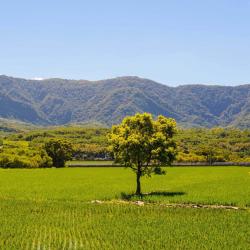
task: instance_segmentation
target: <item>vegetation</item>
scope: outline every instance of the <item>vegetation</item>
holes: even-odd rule
[[[139,197],[128,197],[133,194],[136,187],[134,179],[134,173],[123,168],[109,167],[111,168],[97,167],[95,168],[61,168],[39,169],[0,169],[0,200],[6,200],[10,199],[19,200],[28,200],[40,202],[45,201],[77,201],[108,200],[124,198],[135,199]],[[250,176],[248,167],[218,167],[214,168],[208,167],[168,167],[166,170],[166,175],[160,176],[157,175],[153,178],[142,178],[143,192],[144,193],[143,200],[151,202],[170,203],[216,204],[227,205],[233,205],[243,207],[250,207],[250,191],[249,180]]]
[[[45,142],[51,139],[65,139],[73,145],[74,151],[73,158],[76,160],[90,160],[99,159],[111,160],[112,158],[108,149],[108,144],[107,135],[111,129],[96,127],[92,128],[81,126],[56,127],[29,129],[17,126],[15,132],[5,132],[0,135],[0,141],[3,141],[3,145],[0,148],[0,160],[5,155],[13,157],[14,155],[19,159],[24,158],[29,162],[30,156],[39,155],[44,146]],[[199,128],[187,129],[182,129],[178,128],[178,133],[174,137],[177,147],[178,153],[176,157],[176,162],[201,162],[211,164],[215,162],[250,162],[250,130],[242,130],[231,128],[221,128],[203,129]]]
[[[10,141],[4,140],[2,145],[0,145],[0,167],[3,168],[39,168],[52,167],[52,162],[51,158],[47,155],[46,151],[40,146],[38,145],[34,146],[36,145],[31,146],[28,142],[22,141]]]
[[[45,150],[45,146],[50,140],[61,141],[67,141],[69,145],[66,159],[70,161],[72,150],[74,148],[74,158],[77,159],[93,158],[94,159],[99,157],[103,159],[108,154],[107,147],[107,142],[106,135],[108,130],[100,128],[70,127],[63,127],[59,128],[52,128],[36,130],[24,131],[13,133],[4,133],[0,139],[0,167],[9,168],[23,168],[52,167],[52,160]],[[63,167],[65,163],[58,163]],[[48,147],[48,152],[51,151]]]
[[[250,218],[249,210],[198,209],[180,208],[167,208],[156,204],[161,203],[229,204],[249,208],[250,204],[249,169],[244,167],[192,168],[173,168],[169,167],[165,176],[157,176],[150,181],[146,178],[142,179],[145,191],[149,193],[142,198],[151,203],[142,207],[126,204],[90,204],[91,200],[110,200],[122,197],[121,191],[127,194],[133,191],[133,174],[121,168],[88,168],[36,169],[32,170],[6,169],[0,170],[0,225],[0,249],[7,249],[111,249],[164,249],[168,248],[191,249],[249,249],[250,244],[248,235]]]
[[[162,207],[145,206],[144,208],[134,206],[120,205],[102,205],[84,204],[77,202],[62,202],[56,201],[52,203],[47,202],[25,201],[16,200],[14,201],[6,200],[0,202],[0,248],[5,250],[14,249],[167,249],[249,249],[249,237],[246,236],[249,229],[249,213],[245,211],[236,211],[193,209],[166,209]]]
[[[45,149],[48,155],[49,156],[50,156],[53,162],[53,166],[58,167],[65,167],[65,162],[72,159],[73,149],[72,145],[67,140],[57,139],[51,139],[45,143]]]
[[[22,121],[43,125],[58,125],[82,122],[86,123],[95,122],[107,125],[118,124],[126,115],[132,115],[138,112],[142,113],[147,112],[151,113],[155,116],[161,114],[165,116],[174,118],[178,123],[186,127],[195,126],[211,127],[218,126],[231,126],[243,128],[250,128],[249,102],[250,92],[250,85],[245,85],[233,87],[221,86],[190,85],[175,87],[169,87],[150,80],[137,77],[122,77],[95,82],[58,79],[48,79],[41,81],[20,79],[4,76],[0,76],[0,104],[2,108],[0,113],[0,117],[9,118],[15,118]]]
[[[136,195],[141,195],[141,184],[140,180],[142,176],[146,175],[150,177],[151,173],[160,174],[164,173],[160,167],[163,165],[170,165],[175,158],[176,153],[176,145],[173,140],[173,136],[176,131],[176,122],[172,119],[162,116],[158,116],[157,120],[153,121],[152,115],[146,113],[137,115],[125,118],[120,125],[113,126],[110,134],[109,135],[109,139],[111,146],[111,150],[114,154],[115,162],[121,164],[122,166],[131,168],[136,174],[136,181],[137,185],[136,190]]]
[[[250,244],[248,235],[250,219],[250,202],[249,169],[242,167],[218,167],[214,168],[196,167],[163,168],[166,175],[149,180],[140,176],[149,176],[153,173],[162,174],[161,166],[169,165],[174,159],[178,162],[205,162],[211,165],[215,162],[250,162],[250,130],[241,130],[233,128],[191,129],[176,128],[174,120],[160,116],[154,122],[151,115],[145,114],[126,118],[121,124],[110,129],[97,126],[88,127],[79,124],[62,127],[36,127],[23,123],[18,124],[7,120],[0,120],[0,169],[0,183],[0,249],[164,249],[168,248],[181,249],[250,249]],[[147,111],[157,115],[161,113],[175,118],[183,125],[199,125],[204,126],[229,125],[249,128],[249,114],[242,108],[249,96],[249,86],[230,88],[194,86],[171,88],[141,78],[122,78],[92,83],[85,81],[68,84],[67,80],[51,79],[42,82],[36,81],[30,84],[25,80],[0,76],[0,101],[4,111],[0,116],[7,117],[14,117],[20,120],[42,124],[64,124],[70,122],[82,122],[83,113],[87,123],[91,119],[108,124],[120,121],[121,117],[140,111]],[[111,164],[113,156],[118,164],[134,169],[138,178],[135,186],[132,173],[121,168],[70,168],[58,169],[50,167],[64,167],[67,160],[71,160],[72,155],[74,160],[106,159],[99,164]],[[237,206],[234,210],[219,209],[220,205]],[[107,137],[108,133],[112,148],[110,153]],[[197,209],[187,208],[189,204],[195,204]],[[197,208],[203,204],[210,208]],[[95,96],[94,102],[88,96]],[[141,193],[141,181],[144,189]]]
[[[230,128],[231,129],[217,128],[213,128],[211,129],[180,129],[176,135],[176,139],[178,146],[178,151],[179,153],[177,157],[177,162],[204,162],[213,163],[214,161],[221,162],[250,162],[250,130],[242,130]]]

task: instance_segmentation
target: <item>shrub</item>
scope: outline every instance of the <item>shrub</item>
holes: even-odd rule
[[[6,154],[2,153],[0,155],[0,167],[3,168],[41,168],[52,167],[52,162],[51,158],[47,155],[45,151],[42,151],[32,157],[28,157],[24,155],[20,156],[14,156],[10,154]]]

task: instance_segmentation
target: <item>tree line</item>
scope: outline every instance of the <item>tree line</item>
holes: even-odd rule
[[[53,162],[53,158],[49,148],[56,144],[65,146],[65,152],[69,152],[71,157],[67,156],[66,159],[86,160],[103,159],[114,159],[114,153],[110,150],[107,136],[113,130],[106,128],[99,128],[73,127],[70,126],[66,127],[58,127],[46,129],[38,129],[24,132],[2,133],[0,139],[0,167],[15,168],[13,167],[32,168],[59,166],[64,166],[65,164]],[[185,129],[176,127],[176,132],[173,136],[176,146],[177,153],[174,161],[183,163],[188,162],[194,163],[197,162],[202,162],[210,164],[214,162],[250,162],[250,130],[241,130],[234,128],[213,128],[209,129],[203,128],[197,128]]]

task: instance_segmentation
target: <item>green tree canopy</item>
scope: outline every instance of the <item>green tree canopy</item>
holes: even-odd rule
[[[66,140],[62,139],[51,139],[45,143],[45,149],[48,155],[52,158],[53,164],[53,166],[58,167],[64,167],[66,161],[72,159],[73,149],[72,144]]]
[[[136,194],[141,196],[141,187],[140,180],[141,176],[146,175],[150,176],[152,173],[159,174],[163,174],[161,166],[171,164],[175,158],[176,154],[176,145],[173,139],[173,136],[176,132],[176,123],[174,119],[164,117],[163,115],[158,116],[156,120],[153,120],[152,115],[147,113],[142,114],[137,114],[134,116],[127,117],[118,125],[113,126],[111,132],[108,136],[110,145],[110,150],[114,153],[115,162],[132,169],[136,174],[136,179],[137,183]]]

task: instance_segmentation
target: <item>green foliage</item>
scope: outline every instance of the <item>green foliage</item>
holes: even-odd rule
[[[3,136],[4,140],[0,138],[0,141],[3,141],[5,145],[3,146],[0,145],[0,159],[4,155],[9,159],[8,162],[9,162],[8,166],[25,167],[30,168],[35,166],[38,164],[33,164],[35,155],[40,155],[45,143],[51,139],[67,140],[71,144],[74,149],[74,155],[75,159],[79,158],[81,159],[85,158],[89,159],[96,158],[101,158],[105,157],[108,153],[107,146],[106,148],[107,142],[106,135],[109,129],[101,128],[75,127],[53,127],[53,128],[30,130],[23,132],[14,133]],[[18,161],[23,163],[18,164],[18,166],[13,163],[15,157],[16,158],[15,163]],[[39,161],[38,162],[39,168],[45,165]],[[3,163],[0,167],[4,167],[4,161],[0,161]],[[48,162],[47,167],[53,164]],[[50,160],[51,163],[51,157]]]
[[[173,137],[176,131],[176,124],[173,119],[162,116],[158,116],[157,120],[154,121],[151,114],[143,113],[145,114],[137,114],[133,116],[125,118],[120,125],[113,126],[111,132],[108,137],[110,145],[110,151],[114,154],[115,162],[132,169],[137,174],[137,187],[136,194],[141,195],[140,178],[141,176],[146,175],[150,176],[152,172],[158,174],[164,173],[158,168],[162,165],[170,165],[175,158],[176,152],[176,146]]]
[[[178,151],[176,158],[177,162],[219,162],[250,162],[250,130],[242,130],[231,128],[221,128],[203,129],[199,128],[187,129],[182,129],[178,128],[178,133],[173,136],[177,145]],[[35,151],[39,148],[42,148],[45,142],[51,139],[67,139],[74,147],[74,159],[80,160],[85,159],[110,159],[111,155],[108,149],[108,144],[107,135],[110,129],[104,128],[93,128],[77,126],[68,126],[66,127],[53,127],[33,130],[29,130],[17,133],[5,134],[1,137],[5,144],[10,144],[3,147],[0,146],[0,152],[9,154],[10,146],[12,149],[11,154],[15,154],[17,157],[21,157],[23,149],[25,149],[23,156],[29,157],[31,152]],[[213,156],[211,160],[206,155],[206,151],[210,148],[213,152]]]
[[[47,154],[40,146],[32,147],[29,143],[21,141],[14,142],[10,141],[4,141],[2,146],[0,148],[0,168],[42,168],[51,167],[52,165],[52,160]]]
[[[250,130],[242,130],[231,128],[223,129],[225,128],[213,128],[211,129],[180,129],[175,137],[177,142],[179,152],[177,157],[177,161],[182,162],[206,162],[211,164],[215,161],[220,162],[249,162],[250,152]]]
[[[72,159],[73,149],[73,147],[71,143],[64,139],[51,139],[45,143],[45,149],[48,155],[52,158],[53,164],[53,166],[58,167],[65,167],[66,160],[67,161]]]
[[[74,159],[80,159],[78,160],[85,159],[89,160],[94,159],[104,159],[110,155],[108,151],[107,147],[96,144],[83,144],[85,145],[80,144],[76,144],[75,147]]]
[[[37,143],[44,143],[44,141],[54,138],[62,139],[66,139],[72,143],[81,145],[90,144],[102,145],[103,146],[107,145],[106,135],[110,129],[102,128],[95,128],[71,126],[66,127],[51,127],[29,131],[25,133],[18,133],[8,136],[9,140],[16,141],[22,140]]]
[[[50,157],[48,157],[48,155],[41,152],[41,154],[38,154],[30,158],[24,157],[17,157],[12,155],[8,155],[6,154],[0,155],[0,167],[3,168],[43,168],[50,167],[52,166],[52,162]]]

